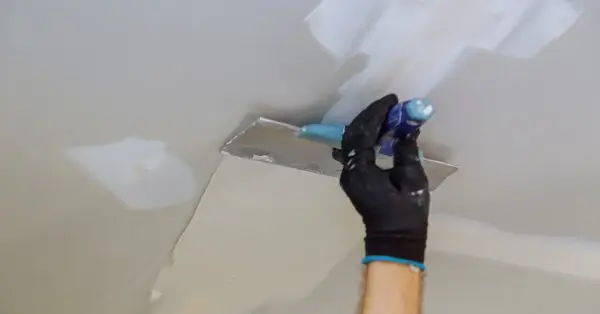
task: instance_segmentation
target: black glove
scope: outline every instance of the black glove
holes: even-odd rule
[[[430,197],[427,178],[420,161],[419,150],[416,143],[418,132],[410,135],[405,139],[398,139],[394,149],[394,167],[388,170],[384,170],[375,165],[375,147],[381,135],[380,130],[390,108],[398,103],[396,95],[390,94],[374,102],[357,116],[345,130],[341,150],[334,151],[334,158],[337,156],[344,165],[340,181],[341,186],[362,218],[366,228],[365,246],[367,255],[365,262],[373,260],[396,260],[424,268],[423,264],[427,235]]]

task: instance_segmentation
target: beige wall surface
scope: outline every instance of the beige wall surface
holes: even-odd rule
[[[357,70],[351,66],[337,71],[334,60],[312,37],[303,20],[319,1],[140,1],[10,0],[0,2],[0,141],[0,313],[133,313],[144,310],[149,292],[159,270],[168,262],[170,251],[182,231],[219,160],[218,148],[247,114],[261,114],[290,122],[309,121],[321,116],[336,99],[338,86]],[[436,194],[433,210],[490,223],[507,231],[600,240],[597,181],[600,171],[596,136],[599,132],[596,83],[599,70],[600,38],[596,33],[600,19],[600,3],[582,0],[584,12],[573,28],[531,60],[521,60],[477,52],[429,95],[439,112],[427,127],[423,139],[451,148],[450,161],[462,167]]]

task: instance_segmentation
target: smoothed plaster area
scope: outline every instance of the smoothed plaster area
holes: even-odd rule
[[[152,141],[131,137],[121,141],[104,145],[74,147],[67,150],[66,154],[76,162],[107,189],[113,193],[133,210],[149,210],[186,202],[194,199],[199,188],[196,182],[191,168],[168,150],[165,143],[160,141]]]

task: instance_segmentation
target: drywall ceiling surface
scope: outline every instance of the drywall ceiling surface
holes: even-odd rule
[[[364,226],[335,178],[295,169],[227,155],[219,165],[190,223],[173,252],[173,263],[163,270],[155,286],[155,314],[188,313],[241,313],[264,314],[287,313],[355,313],[361,289]],[[600,287],[600,245],[584,245],[553,238],[498,231],[489,226],[448,215],[433,213],[430,218],[427,258],[428,274],[425,279],[425,313],[530,313],[539,312],[560,314],[566,311],[589,314],[597,313],[600,308],[596,290]]]
[[[0,157],[0,313],[143,313],[154,277],[168,260],[171,248],[186,224],[206,184],[219,161],[218,148],[248,114],[263,115],[291,122],[316,121],[341,98],[340,87],[368,66],[369,58],[362,55],[351,56],[342,64],[315,36],[306,20],[320,1],[139,1],[11,0],[0,2],[0,133],[3,152]],[[598,199],[594,189],[599,174],[597,141],[600,125],[594,122],[599,110],[595,103],[600,39],[593,30],[598,28],[600,4],[582,0],[580,17],[563,35],[549,43],[531,59],[525,59],[475,49],[428,94],[439,110],[423,134],[423,140],[434,145],[462,169],[435,193],[433,211],[489,223],[503,231],[567,237],[593,241],[600,241]]]

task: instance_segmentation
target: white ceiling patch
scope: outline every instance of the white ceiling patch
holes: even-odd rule
[[[148,140],[132,137],[118,142],[96,146],[81,146],[68,149],[67,154],[103,185],[134,210],[146,210],[164,207],[191,200],[195,198],[198,191],[198,186],[192,168],[166,149],[166,145],[163,141]]]
[[[475,49],[521,59],[533,58],[545,47],[568,30],[581,15],[581,11],[569,0],[463,0],[458,2],[449,0],[323,0],[305,19],[313,36],[335,59],[340,67],[354,56],[362,56],[368,58],[366,67],[351,77],[338,90],[342,97],[323,118],[324,122],[347,123],[369,100],[385,91],[393,91],[402,99],[425,96],[447,77],[460,61],[461,56]]]

